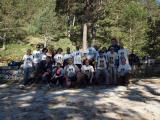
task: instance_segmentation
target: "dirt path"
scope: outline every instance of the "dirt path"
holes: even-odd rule
[[[46,86],[41,86],[37,87],[37,86],[28,87],[24,90],[20,90],[16,84],[8,85],[4,84],[0,86],[0,118],[3,118],[3,120],[160,120],[160,96],[157,96],[150,93],[143,84],[137,85],[133,85],[128,89],[122,86],[116,87],[109,87],[111,88],[103,87],[91,87],[83,89],[68,89],[52,88],[50,89]]]

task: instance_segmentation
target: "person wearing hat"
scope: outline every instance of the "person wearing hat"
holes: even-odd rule
[[[110,51],[107,52],[108,67],[109,77],[110,84],[117,84],[117,68],[118,54],[114,51],[114,47],[112,47],[111,46]]]

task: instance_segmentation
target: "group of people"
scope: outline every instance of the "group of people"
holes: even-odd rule
[[[106,47],[100,48],[96,46],[89,46],[86,50],[82,51],[79,46],[76,46],[76,51],[72,52],[71,52],[70,48],[66,48],[66,53],[63,53],[63,49],[59,47],[56,51],[51,48],[45,48],[43,44],[38,44],[33,52],[29,49],[27,51],[23,58],[24,79],[21,85],[19,86],[23,87],[28,84],[32,82],[37,82],[46,83],[50,86],[73,87],[85,86],[94,84],[99,85],[127,85],[128,87],[131,70],[131,66],[129,65],[128,54],[128,50],[121,45],[119,45],[116,38],[111,39],[112,45],[107,49]]]

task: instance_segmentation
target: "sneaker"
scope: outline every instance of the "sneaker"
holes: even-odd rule
[[[24,89],[25,87],[25,85],[19,85],[20,90],[21,89]]]

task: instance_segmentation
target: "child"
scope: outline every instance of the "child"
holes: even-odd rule
[[[90,82],[91,85],[93,81],[94,70],[93,66],[89,65],[89,60],[85,60],[85,65],[82,65],[81,72],[82,70],[82,72],[85,76],[85,84],[86,82],[88,86]]]
[[[111,46],[110,51],[108,51],[106,55],[107,55],[107,59],[109,64],[108,67],[109,76],[110,80],[109,80],[111,84],[117,84],[116,79],[117,81],[117,63],[116,63],[118,59],[118,54],[114,51],[114,47],[112,47]]]
[[[63,65],[64,59],[63,53],[62,55],[63,49],[62,48],[58,48],[57,53],[54,57],[55,65],[57,65],[57,63],[61,63],[61,65]]]
[[[99,84],[101,81],[99,81],[101,75],[104,77],[105,81],[103,81],[103,84],[105,84],[109,85],[108,76],[107,66],[108,62],[106,57],[104,55],[103,51],[101,51],[100,50],[99,55],[97,58],[96,63],[96,68],[95,66],[96,70],[96,76],[95,74],[96,78],[96,80]]]
[[[122,63],[118,68],[119,84],[122,85],[127,85],[127,87],[129,83],[129,79],[131,71],[131,66],[130,65],[126,63],[126,59],[124,58],[122,59]]]
[[[51,79],[55,85],[62,86],[64,86],[64,71],[62,67],[61,68],[61,63],[57,63],[57,65],[53,70],[52,76],[53,76]]]
[[[66,85],[69,87],[74,87],[76,83],[77,77],[77,73],[79,72],[79,68],[75,65],[73,64],[73,60],[71,59],[68,60],[68,64],[69,65],[65,66],[64,71],[66,81]]]
[[[81,51],[80,52],[80,47],[78,45],[76,48],[77,51],[72,54],[74,60],[74,64],[78,66],[79,69],[81,69],[82,63],[82,57],[83,55]]]
[[[41,62],[42,58],[42,52],[40,50],[40,46],[41,45],[37,44],[35,52],[34,50],[32,56],[33,54],[33,57],[34,69],[36,73],[39,71],[39,63]]]
[[[31,75],[33,68],[33,57],[31,53],[31,49],[28,49],[26,53],[23,57],[23,64],[24,62],[23,66],[24,72],[24,77],[22,85],[20,85],[20,87],[24,87],[27,83],[28,84],[29,81],[31,77]]]
[[[128,57],[129,53],[128,55],[128,51],[125,47],[124,49],[124,46],[121,42],[120,49],[121,50],[118,50],[119,61],[119,65],[123,64],[122,63],[122,59],[125,58],[126,59],[126,63],[129,64]]]

